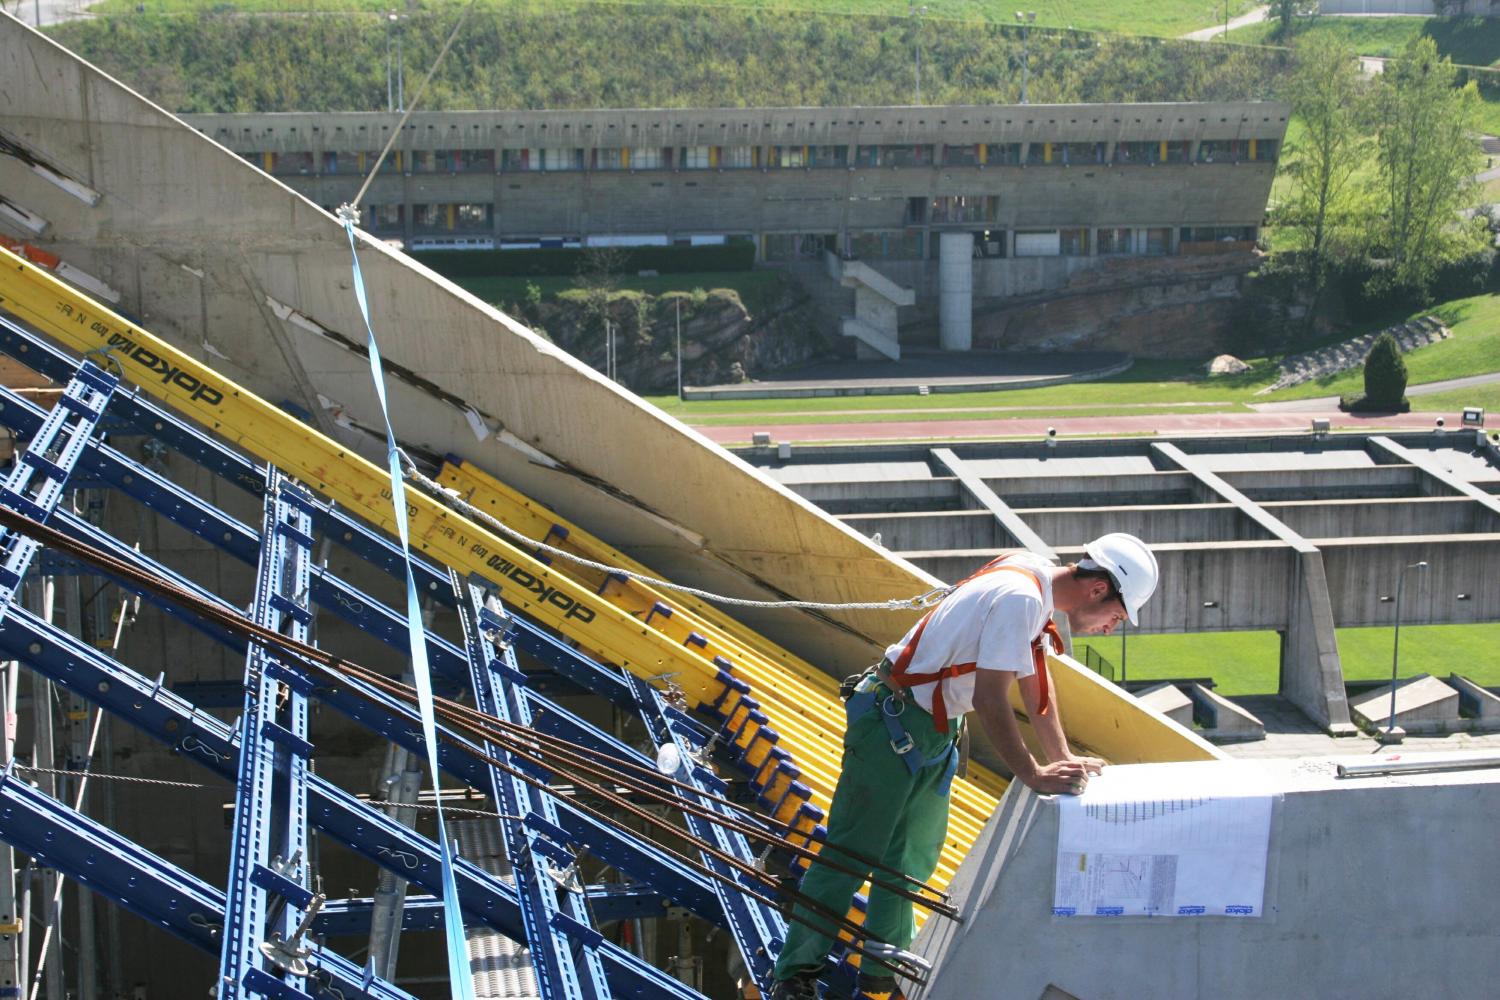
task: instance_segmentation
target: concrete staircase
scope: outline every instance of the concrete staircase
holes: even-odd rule
[[[1320,349],[1288,357],[1281,362],[1277,381],[1270,386],[1258,391],[1257,395],[1271,392],[1344,371],[1362,364],[1376,338],[1383,333],[1392,333],[1402,353],[1447,338],[1451,332],[1434,316],[1424,316],[1379,331],[1354,338]]]
[[[855,316],[841,319],[840,333],[856,339],[856,356],[862,360],[888,359],[900,360],[900,350],[897,332],[897,308],[915,304],[914,290],[903,287],[861,261],[845,259],[826,251],[823,259],[829,276],[843,286],[855,291]]]

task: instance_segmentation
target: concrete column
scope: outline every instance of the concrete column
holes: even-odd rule
[[[969,351],[972,345],[973,234],[968,232],[945,232],[940,234],[939,286],[940,310],[940,347],[946,351]]]
[[[1350,720],[1325,569],[1320,550],[1198,461],[1170,443],[1152,444],[1152,453],[1163,458],[1162,466],[1181,468],[1194,476],[1196,493],[1204,499],[1218,499],[1235,505],[1239,512],[1295,552],[1293,576],[1284,584],[1288,599],[1279,692],[1332,735],[1349,735],[1356,732]],[[1267,581],[1245,580],[1243,587],[1266,587]]]

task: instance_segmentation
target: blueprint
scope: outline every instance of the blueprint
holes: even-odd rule
[[[1251,762],[1238,762],[1227,779],[1225,761],[1208,767],[1193,763],[1109,767],[1092,779],[1083,795],[1061,799],[1053,913],[1060,917],[1105,916],[1260,916],[1262,911],[1273,794],[1263,772]]]

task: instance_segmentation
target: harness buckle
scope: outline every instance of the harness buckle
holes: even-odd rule
[[[915,744],[909,732],[903,731],[899,739],[893,738],[890,741],[891,749],[899,756],[904,756],[913,751]]]

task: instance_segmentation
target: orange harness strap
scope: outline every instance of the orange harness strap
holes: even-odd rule
[[[907,688],[934,683],[931,712],[937,731],[946,732],[949,721],[943,697],[942,681],[972,673],[977,669],[977,663],[950,664],[936,671],[911,673],[908,669],[926,626],[937,609],[933,608],[919,622],[910,640],[890,668],[889,683],[896,687]],[[1046,662],[1047,652],[1044,640],[1049,639],[1054,652],[1063,653],[1064,645],[1055,623],[1049,618],[1041,631],[1032,641],[1034,669],[1039,685],[1038,715],[1046,715],[1050,705],[1048,678]],[[1003,564],[1004,556],[991,562],[954,587],[954,591],[965,584],[982,576],[1002,570],[1026,575],[1036,584],[1040,593],[1045,593],[1041,579],[1034,571],[1024,567]]]

